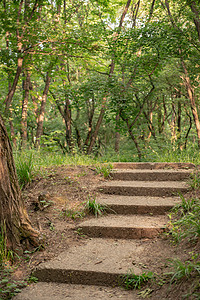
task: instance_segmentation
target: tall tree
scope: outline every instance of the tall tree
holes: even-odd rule
[[[26,247],[29,243],[34,246],[37,246],[39,242],[39,234],[31,225],[23,200],[22,200],[20,188],[18,182],[11,146],[6,129],[4,125],[2,117],[0,115],[0,224],[3,229],[6,236],[7,247],[15,251],[20,251],[25,241]]]

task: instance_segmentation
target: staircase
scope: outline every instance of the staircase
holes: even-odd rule
[[[77,230],[88,237],[83,245],[71,248],[52,261],[42,264],[34,271],[34,276],[38,277],[40,283],[26,290],[15,299],[31,300],[40,299],[39,292],[44,291],[43,295],[41,299],[68,299],[68,297],[72,299],[139,299],[132,293],[113,287],[118,286],[120,278],[124,275],[131,269],[136,274],[141,274],[142,268],[138,265],[132,263],[140,256],[146,245],[145,242],[150,239],[154,239],[165,230],[168,219],[165,213],[176,204],[180,202],[178,195],[179,192],[183,193],[187,192],[188,187],[186,182],[192,171],[195,166],[191,164],[159,163],[115,163],[114,168],[111,174],[112,180],[108,180],[98,188],[100,195],[96,201],[106,206],[108,211],[107,215],[102,217],[89,219],[79,224]],[[48,297],[44,297],[44,293]]]

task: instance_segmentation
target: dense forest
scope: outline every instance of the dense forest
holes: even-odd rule
[[[37,218],[39,231],[33,226],[27,212],[28,201],[24,192],[33,179],[37,182],[48,179],[44,185],[56,185],[55,174],[62,175],[62,169],[69,165],[78,165],[80,172],[76,174],[71,166],[68,171],[69,176],[63,175],[65,190],[74,185],[75,189],[71,193],[76,199],[78,191],[90,199],[90,194],[85,185],[87,172],[92,175],[102,173],[107,179],[114,161],[136,162],[149,161],[191,162],[200,166],[200,124],[199,115],[200,79],[200,2],[195,0],[31,0],[0,0],[0,190],[0,291],[5,299],[10,299],[17,291],[12,292],[19,284],[10,285],[9,280],[11,263],[25,254],[31,254],[42,249],[40,224]],[[175,261],[177,273],[171,272],[170,286],[183,278],[196,280],[191,284],[191,294],[199,291],[200,264],[199,259],[200,209],[199,201],[200,173],[197,167],[190,182],[192,199],[186,199],[180,195],[182,203],[175,210],[180,220],[173,222],[170,218],[171,230],[169,234],[176,242],[185,239],[192,245],[192,253],[186,248],[181,252],[188,252],[188,259],[183,264],[180,259]],[[44,219],[48,230],[54,230],[48,214]],[[77,188],[79,177],[83,177],[84,185]],[[58,219],[60,214],[67,216],[67,211],[59,208]],[[83,216],[78,212],[72,212],[71,216]],[[81,169],[85,162],[89,167]],[[37,217],[37,209],[31,215]],[[91,204],[96,205],[95,197]],[[35,190],[28,195],[37,194]],[[30,252],[34,246],[36,250]]]
[[[99,0],[77,1],[47,0],[1,0],[0,5],[0,47],[1,51],[0,78],[0,112],[3,118],[13,145],[16,149],[37,148],[71,154],[76,153],[103,155],[110,152],[109,160],[116,160],[121,155],[121,160],[157,160],[167,152],[172,155],[186,153],[194,156],[200,146],[200,126],[198,112],[200,85],[199,70],[200,46],[200,5],[198,1],[186,0],[132,0],[125,1]]]

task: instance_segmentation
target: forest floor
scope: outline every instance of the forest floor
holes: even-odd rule
[[[71,167],[71,166],[50,167],[45,170],[45,175],[36,177],[23,191],[23,196],[31,220],[34,227],[40,231],[41,235],[41,245],[38,249],[26,251],[24,254],[14,266],[7,266],[12,270],[10,280],[15,283],[25,280],[31,276],[31,271],[38,265],[55,257],[63,251],[73,246],[85,244],[87,237],[79,235],[75,228],[83,219],[95,217],[88,214],[85,210],[85,205],[88,200],[94,200],[97,196],[96,187],[105,180],[101,175],[97,174],[95,168],[82,166]],[[153,283],[150,287],[146,286],[142,293],[141,291],[133,292],[134,296],[130,299],[138,299],[148,297],[152,299],[182,299],[182,295],[189,293],[191,285],[193,284],[193,279],[181,281],[174,285],[171,285],[162,274],[168,272],[167,260],[172,257],[178,257],[184,260],[188,258],[188,253],[194,251],[193,245],[184,244],[177,246],[174,245],[164,236],[153,239],[145,239],[146,247],[147,251],[142,253],[141,262],[145,270],[149,270],[159,274],[159,283]],[[5,272],[0,275],[6,276]],[[0,299],[10,299],[8,298],[1,298],[0,294]],[[197,299],[188,297],[187,299]],[[194,246],[198,248],[198,245]]]

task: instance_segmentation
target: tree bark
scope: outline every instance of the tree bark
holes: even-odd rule
[[[70,101],[67,95],[66,98],[64,112],[64,117],[66,128],[66,139],[69,149],[70,153],[73,147],[72,138],[72,124],[71,107]]]
[[[4,102],[5,102],[6,107],[5,110],[5,115],[8,115],[9,111],[9,108],[12,101],[12,99],[14,95],[17,85],[22,69],[23,58],[21,57],[19,58],[18,59],[18,64],[14,80],[11,88]]]
[[[22,103],[22,108],[21,125],[21,140],[22,148],[25,148],[27,143],[27,118],[28,108],[29,92],[30,74],[27,70],[26,75],[24,82],[24,97]]]
[[[47,71],[46,77],[45,86],[42,97],[41,102],[40,110],[38,118],[37,130],[36,135],[36,147],[39,147],[41,137],[43,130],[43,126],[45,111],[46,104],[47,98],[47,96],[49,89],[51,79],[48,72]]]
[[[116,117],[116,125],[115,140],[115,152],[118,153],[119,151],[120,140],[119,125],[118,123],[120,118],[119,114],[117,114]]]
[[[193,12],[194,16],[194,18],[193,18],[196,29],[198,36],[199,42],[200,40],[200,11],[198,10],[196,2],[194,0],[192,1],[188,1],[192,12]]]
[[[194,93],[194,89],[192,86],[188,72],[184,61],[181,58],[181,61],[185,76],[183,77],[182,77],[185,87],[187,91],[188,97],[189,98],[192,112],[194,121],[196,128],[198,142],[198,146],[200,149],[200,124],[197,109],[196,105],[196,101]]]
[[[22,250],[22,245],[25,240],[32,245],[37,247],[39,240],[39,233],[32,227],[26,210],[21,196],[20,188],[18,183],[11,145],[9,140],[8,135],[1,116],[0,117],[0,224],[4,230],[4,232],[6,239],[6,243],[8,248],[13,250],[16,252]]]
[[[105,96],[102,103],[102,105],[101,110],[99,116],[95,129],[95,130],[92,136],[90,144],[87,150],[87,154],[90,155],[98,134],[103,118],[104,114],[106,110],[106,102],[107,100]]]

